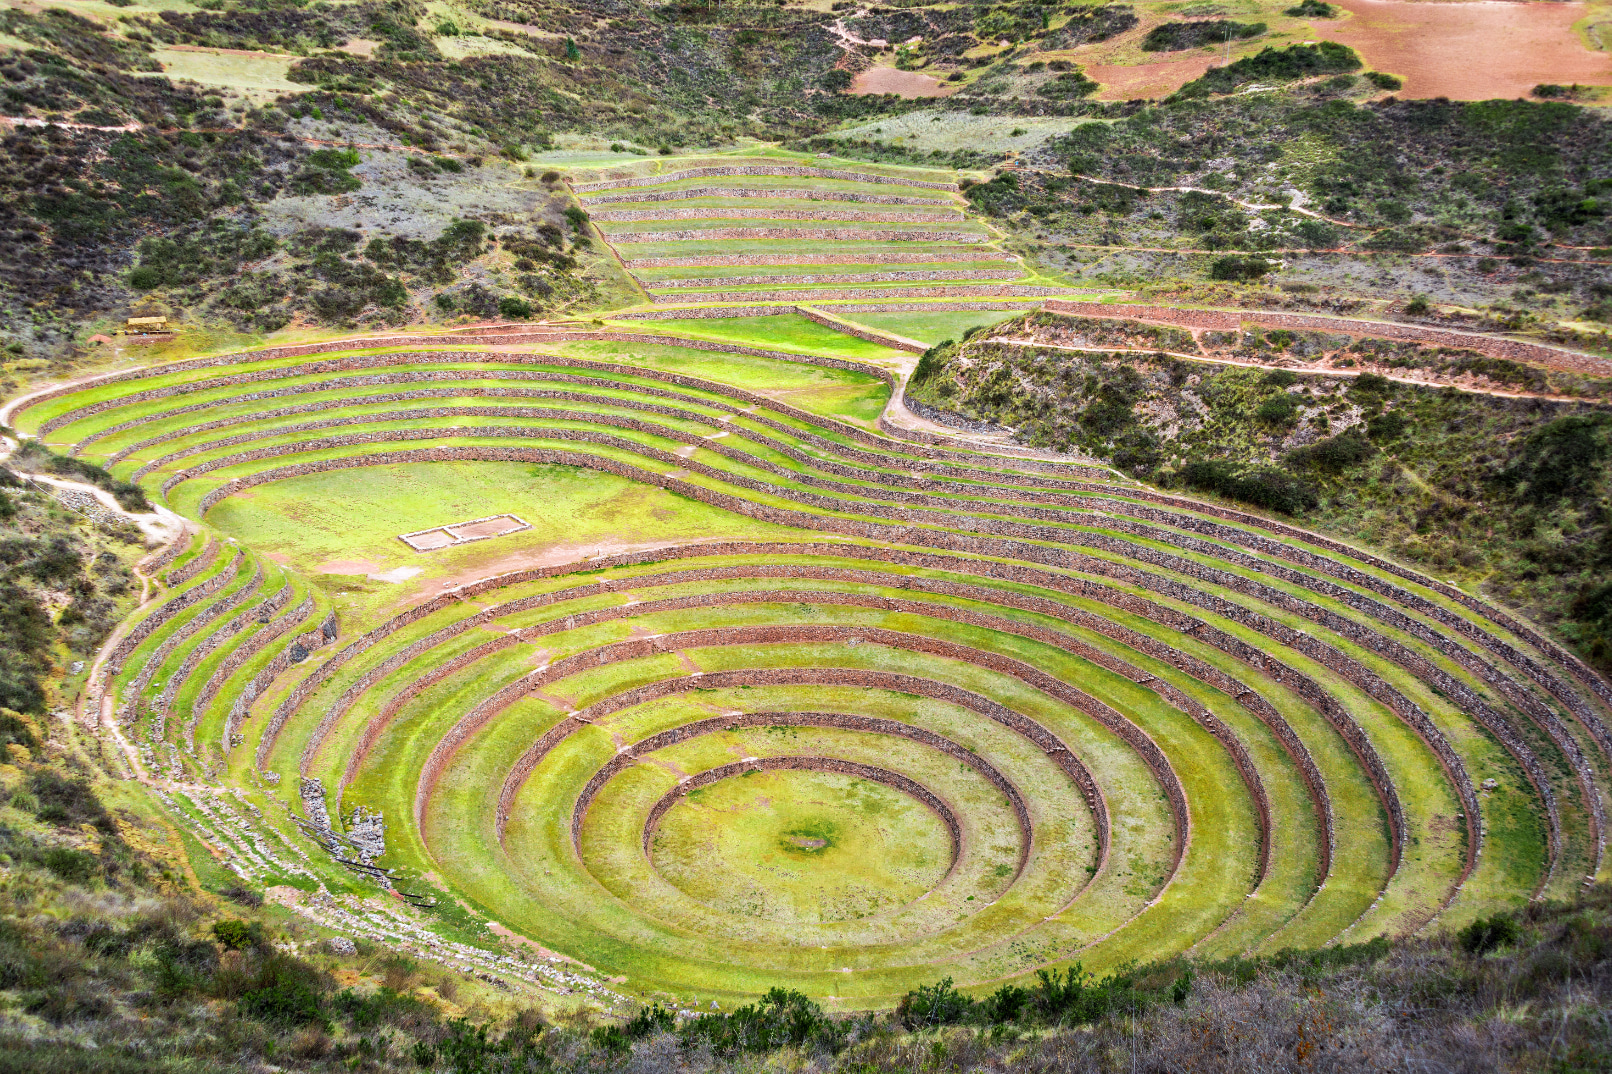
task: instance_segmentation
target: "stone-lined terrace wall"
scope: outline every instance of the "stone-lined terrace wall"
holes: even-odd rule
[[[981,278],[1018,277],[1022,272],[1015,266],[1005,266],[999,269],[957,270],[893,270],[889,272],[699,277],[645,282],[647,288],[662,289],[706,288],[753,285],[763,286],[820,283],[863,283],[962,280]]]
[[[1171,765],[1154,740],[1122,714],[1083,691],[1022,661],[945,641],[877,628],[822,624],[792,624],[717,628],[686,631],[610,644],[556,661],[517,680],[471,710],[442,736],[423,767],[415,800],[415,822],[422,823],[424,808],[439,776],[459,746],[499,711],[547,683],[592,668],[688,648],[748,646],[774,644],[844,644],[855,641],[965,662],[1015,679],[1087,714],[1125,742],[1154,774],[1177,820],[1172,870],[1178,868],[1187,841],[1187,809],[1184,791]],[[753,672],[744,672],[745,682],[757,682]],[[712,676],[698,676],[703,684],[709,687]]]
[[[582,821],[594,797],[614,775],[640,762],[647,754],[705,735],[749,727],[818,727],[903,738],[923,744],[964,764],[992,784],[1010,803],[1022,838],[1016,868],[1010,883],[1016,881],[1026,865],[1034,834],[1027,802],[1016,786],[991,764],[968,749],[928,729],[888,719],[855,714],[809,711],[759,711],[693,721],[633,743],[591,777],[573,808],[573,844],[579,847]],[[648,854],[650,831],[646,828],[643,849]]]
[[[595,719],[645,703],[694,690],[737,688],[748,685],[797,686],[848,686],[889,691],[945,701],[994,721],[1036,745],[1072,782],[1092,810],[1098,846],[1098,868],[1106,863],[1110,837],[1110,820],[1105,797],[1089,771],[1056,735],[1035,721],[982,696],[952,685],[909,675],[856,669],[822,668],[761,668],[693,675],[657,681],[616,694],[560,721],[522,754],[503,781],[495,821],[500,841],[517,793],[538,764],[561,740]],[[500,707],[517,699],[520,683],[505,688],[490,704]]]
[[[590,214],[595,222],[632,222],[665,220],[746,219],[881,223],[963,223],[962,211],[952,206],[939,206],[937,212],[889,211],[846,209],[781,209],[734,207],[712,207],[601,210]]]
[[[1612,376],[1612,360],[1562,348],[1479,333],[1400,323],[1261,310],[1187,309],[1155,306],[1069,302],[1047,302],[1048,311],[1089,317],[1135,319],[1173,324],[1196,329],[1239,331],[1245,323],[1271,328],[1309,329],[1475,350],[1488,356],[1599,376]]]
[[[579,196],[585,206],[612,204],[657,203],[703,198],[730,198],[819,201],[870,204],[930,206],[956,209],[955,203],[942,198],[804,189],[745,187],[686,187],[670,191],[641,191],[622,193],[608,193],[595,196]]]
[[[909,777],[878,767],[831,757],[807,756],[773,756],[732,763],[707,770],[684,780],[651,808],[646,818],[643,834],[643,846],[648,846],[659,823],[666,812],[690,791],[751,771],[773,771],[786,770],[822,772],[846,775],[890,786],[920,801],[940,818],[950,834],[952,851],[948,872],[956,867],[962,843],[962,828],[956,814],[942,799]],[[573,821],[573,845],[580,847],[580,818],[578,814]]]
[[[728,291],[696,294],[651,294],[651,302],[656,304],[702,302],[742,303],[748,301],[793,302],[842,301],[888,298],[1012,297],[1033,298],[1065,293],[1069,289],[1007,284],[981,284],[901,288],[898,292],[888,288],[836,288],[789,290],[765,292]]]
[[[313,611],[314,603],[311,596],[306,596],[299,604],[288,612],[273,618],[258,618],[262,629],[256,631],[221,661],[199,691],[193,703],[193,719],[189,730],[193,747],[196,722],[209,708],[226,682],[243,666],[270,644],[300,622],[304,621]],[[294,595],[289,583],[259,611],[265,616],[272,616]],[[222,747],[227,751],[232,744],[226,737]]]
[[[767,240],[882,242],[947,242],[967,244],[989,242],[989,237],[983,233],[943,229],[911,230],[865,228],[811,228],[724,227],[720,228],[656,231],[613,231],[607,234],[612,244],[718,240]]]
[[[989,250],[934,250],[924,251],[878,249],[863,251],[823,254],[739,254],[625,258],[629,270],[681,267],[710,267],[843,264],[852,263],[875,264],[900,264],[966,262],[991,262],[1019,266],[1017,259]]]
[[[237,696],[226,718],[225,744],[232,742],[235,734],[249,713],[252,703],[277,678],[296,664],[301,663],[312,652],[335,640],[338,630],[335,611],[331,611],[318,627],[295,638],[275,655],[246,685]],[[257,766],[262,769],[266,760],[266,753],[260,744],[257,756]]]
[[[215,562],[222,549],[222,544],[209,535],[203,548],[199,554],[184,565],[173,570],[165,577],[160,580],[171,589],[184,584],[201,573]]]
[[[1374,695],[1420,712],[1372,673],[1327,645],[1231,602],[1135,568],[1065,550],[1002,540],[825,517],[755,503],[611,460],[572,451],[491,446],[476,448],[443,447],[385,452],[358,457],[327,459],[264,471],[231,482],[204,496],[202,510],[240,489],[304,474],[362,466],[409,462],[471,459],[580,465],[659,486],[733,511],[785,525],[837,530],[876,541],[924,544],[986,556],[1004,556],[1112,576],[1121,581],[1155,590],[1173,599],[1205,607],[1301,651]],[[1305,678],[1277,678],[1305,695],[1305,684],[1315,689],[1306,699],[1327,715],[1365,764],[1390,812],[1396,830],[1394,859],[1397,864],[1403,817],[1389,779],[1367,738],[1335,698]],[[1270,673],[1273,665],[1264,651],[1227,637],[1232,654]],[[1476,817],[1476,798],[1458,758],[1445,767],[1464,802],[1471,802]],[[1469,869],[1476,856],[1477,830],[1469,825]],[[1443,762],[1452,758],[1447,741],[1442,752],[1433,748]],[[1197,621],[1187,624],[1194,630],[1207,626]]]
[[[696,168],[675,172],[569,184],[574,193],[581,194],[632,187],[657,186],[691,179],[733,176],[761,176],[817,178],[940,190],[954,192],[958,189],[956,183],[926,181],[852,170],[782,165],[733,165]]]

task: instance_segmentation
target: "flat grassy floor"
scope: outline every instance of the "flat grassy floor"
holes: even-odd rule
[[[992,325],[1019,315],[1016,310],[919,313],[900,312],[896,313],[858,312],[854,307],[842,307],[835,310],[836,315],[869,327],[894,333],[932,345],[948,340],[960,339],[971,328],[981,325]]]
[[[839,332],[795,314],[742,318],[670,319],[653,322],[652,329],[696,338],[719,339],[762,347],[780,347],[817,355],[872,362],[896,360],[906,356],[901,352]]]
[[[400,601],[422,598],[452,580],[467,580],[543,563],[561,563],[632,548],[715,538],[775,536],[799,531],[760,523],[608,474],[566,467],[495,463],[427,463],[339,470],[262,485],[225,500],[209,513],[208,524],[311,578],[333,594],[342,613],[361,622]],[[398,539],[398,534],[506,512],[516,513],[533,528],[502,537],[424,553],[415,552]]]

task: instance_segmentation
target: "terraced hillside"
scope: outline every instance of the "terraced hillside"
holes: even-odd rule
[[[1272,951],[1437,929],[1603,877],[1612,689],[1556,643],[1500,608],[1355,548],[1264,519],[1145,488],[1094,464],[903,429],[884,410],[901,351],[777,313],[734,320],[675,319],[641,327],[308,344],[116,372],[32,395],[10,410],[15,429],[132,480],[191,523],[185,536],[144,565],[161,590],[106,647],[84,717],[243,876],[306,891],[394,889],[409,900],[468,907],[472,934],[489,918],[546,949],[526,963],[461,942],[450,958],[485,973],[613,998],[618,990],[708,1009],[783,984],[852,1008],[890,1006],[912,987],[947,977],[972,988],[1058,966]],[[319,909],[350,931],[429,946],[400,913]],[[636,269],[696,240],[626,242],[595,198],[589,209]],[[401,536],[462,523],[436,539],[419,552]],[[762,239],[774,266],[801,244]],[[914,241],[934,268],[947,241]]]
[[[570,188],[631,275],[643,286],[654,309],[627,314],[636,319],[711,315],[751,306],[808,306],[842,314],[1030,308],[1046,297],[1070,294],[1068,287],[1035,277],[1020,260],[1000,248],[997,234],[967,215],[954,172],[911,168],[856,166],[817,158],[764,155],[691,158],[575,173]]]

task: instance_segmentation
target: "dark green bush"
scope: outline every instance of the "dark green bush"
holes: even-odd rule
[[[843,1042],[844,1027],[826,1016],[818,1004],[797,991],[772,988],[758,1004],[744,1006],[733,1012],[686,1020],[679,1031],[685,1046],[703,1040],[719,1055],[762,1051],[816,1041],[835,1051]]]
[[[1290,452],[1287,457],[1287,463],[1295,468],[1308,468],[1334,474],[1339,473],[1368,459],[1376,452],[1369,441],[1352,429],[1337,436],[1325,439]]]
[[[908,1029],[915,1030],[955,1024],[969,1020],[974,1012],[975,1001],[956,990],[950,976],[933,985],[923,985],[905,995],[896,1009],[896,1016]]]
[[[1319,504],[1319,497],[1310,485],[1291,475],[1275,469],[1257,469],[1245,473],[1232,463],[1222,460],[1203,460],[1188,463],[1181,471],[1181,479],[1188,487],[1217,494],[1280,513],[1294,515],[1313,509]]]
[[[256,921],[224,920],[213,925],[213,932],[219,943],[232,950],[243,950],[263,943],[264,935],[262,924]]]
[[[1387,441],[1399,438],[1412,424],[1406,416],[1398,411],[1389,411],[1371,418],[1367,424],[1368,437],[1375,441]]]
[[[1261,421],[1276,425],[1286,425],[1294,422],[1299,410],[1298,401],[1289,393],[1283,392],[1263,400],[1256,411],[1256,417]]]
[[[498,308],[501,315],[508,318],[521,319],[529,318],[533,312],[533,307],[528,301],[516,296],[506,296],[499,299]]]
[[[1297,18],[1335,18],[1339,10],[1331,4],[1320,0],[1305,0],[1294,7],[1284,9],[1283,14]]]
[[[1183,22],[1168,22],[1153,27],[1143,39],[1140,47],[1144,51],[1179,51],[1236,40],[1252,39],[1266,32],[1267,26],[1263,22],[1246,24],[1228,20],[1196,20]]]
[[[1481,955],[1501,947],[1514,945],[1520,939],[1520,931],[1516,922],[1507,915],[1497,914],[1489,918],[1475,920],[1457,933],[1457,939],[1462,949],[1470,954]]]
[[[1382,72],[1372,71],[1365,73],[1364,77],[1376,87],[1383,90],[1396,91],[1403,87],[1403,80],[1396,76]]]
[[[1311,77],[1359,70],[1362,64],[1357,54],[1346,46],[1330,41],[1323,41],[1313,45],[1296,45],[1281,49],[1268,47],[1255,55],[1238,60],[1225,67],[1211,69],[1201,78],[1184,86],[1179,94],[1184,97],[1202,96],[1212,93],[1228,93],[1243,85],[1253,82],[1289,82]]]
[[[90,885],[100,874],[100,866],[96,857],[89,853],[62,847],[50,847],[40,854],[40,863],[62,881],[83,886]]]
[[[1210,279],[1226,281],[1247,281],[1256,280],[1271,272],[1274,267],[1270,261],[1262,256],[1252,255],[1245,256],[1229,255],[1217,259],[1210,265]]]

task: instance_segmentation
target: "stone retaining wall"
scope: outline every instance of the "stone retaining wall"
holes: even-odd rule
[[[209,535],[200,553],[181,567],[176,568],[160,581],[170,588],[181,586],[211,566],[216,560],[222,548],[221,544]]]
[[[967,244],[988,242],[988,236],[978,232],[940,229],[912,230],[866,228],[813,228],[721,227],[717,228],[652,231],[613,231],[606,235],[612,244],[731,240],[845,241],[852,242],[943,242]]]
[[[908,340],[867,327],[846,322],[808,306],[796,306],[798,314],[813,322],[860,339],[911,353],[921,353],[928,348]]]
[[[1299,768],[1320,818],[1323,876],[1330,864],[1332,843],[1331,805],[1315,762],[1283,718],[1265,701],[1236,679],[1159,642],[1055,601],[984,587],[830,567],[790,565],[774,567],[734,565],[636,577],[627,582],[604,580],[493,606],[446,627],[391,656],[332,708],[304,750],[304,766],[362,689],[449,639],[493,620],[546,605],[608,593],[630,585],[635,589],[722,579],[805,578],[907,588],[1032,611],[1096,631],[1164,661],[1225,692],[1268,725]],[[568,617],[559,630],[591,625],[629,614],[758,600],[786,602],[851,603],[954,619],[990,629],[1022,634],[1067,650],[1147,687],[1187,713],[1199,713],[1201,707],[1175,688],[1070,637],[990,616],[959,612],[944,605],[840,594],[768,591],[772,596],[737,593],[634,604],[630,613],[620,606]],[[356,776],[357,769],[397,711],[421,691],[516,641],[507,635],[449,659],[403,687],[366,726],[350,758],[343,787]],[[1270,813],[1264,790],[1244,749],[1209,712],[1196,717],[1221,739],[1235,758],[1264,821],[1264,850],[1269,851]],[[570,573],[574,565],[525,571],[475,584],[475,595],[508,585]],[[556,628],[545,626],[516,632],[523,643]],[[696,547],[683,554],[708,554]]]
[[[712,288],[724,286],[807,284],[812,283],[864,283],[955,280],[985,277],[1017,277],[1023,274],[1015,265],[998,270],[925,270],[860,273],[840,273],[687,278],[657,281],[643,281],[646,287],[654,289]]]
[[[632,222],[666,220],[745,219],[883,223],[963,223],[962,212],[954,207],[946,206],[938,212],[884,211],[848,209],[785,209],[718,207],[670,208],[654,210],[601,210],[590,214],[594,222]],[[611,237],[621,233],[612,231]]]
[[[166,710],[197,665],[221,643],[240,629],[251,616],[249,612],[208,635],[197,643],[175,671],[169,675],[168,681],[157,697],[155,702],[158,707]],[[263,564],[258,563],[254,574],[247,584],[235,593],[216,602],[203,613],[197,616],[176,634],[194,636],[208,623],[216,620],[259,594],[264,580]]]
[[[105,663],[110,675],[115,676],[122,668],[124,662],[143,641],[169,620],[194,604],[209,597],[225,586],[233,576],[232,572],[221,571],[194,586],[176,594],[139,622],[121,639],[108,655]]]
[[[1046,303],[1048,311],[1089,317],[1134,319],[1174,324],[1197,329],[1238,332],[1245,323],[1271,328],[1309,329],[1475,350],[1488,356],[1598,376],[1612,376],[1612,360],[1543,344],[1515,340],[1504,337],[1411,324],[1262,310],[1188,309],[1141,305],[1059,302]]]
[[[899,264],[964,262],[992,262],[1019,267],[1018,259],[990,250],[934,250],[922,251],[874,249],[863,251],[822,254],[765,254],[692,255],[673,257],[623,258],[630,271],[654,268],[691,267],[771,266],[780,265]]]
[[[636,764],[648,754],[704,735],[748,727],[819,727],[904,738],[923,744],[960,762],[992,784],[1009,802],[1019,828],[1021,840],[1016,867],[1009,884],[1016,882],[1026,865],[1033,840],[1033,830],[1027,802],[1017,787],[991,764],[968,749],[932,731],[906,723],[865,715],[807,711],[760,711],[693,721],[633,743],[604,766],[587,784],[573,807],[573,844],[580,851],[581,824],[594,797],[611,777]],[[651,829],[646,825],[643,842],[644,853],[649,854]],[[955,845],[961,842],[954,837],[954,867],[956,863]]]
[[[415,800],[415,820],[422,824],[425,804],[448,761],[460,745],[501,710],[547,683],[592,668],[688,648],[723,647],[775,644],[844,644],[854,640],[968,663],[1015,679],[1087,714],[1125,742],[1157,778],[1176,820],[1175,847],[1171,872],[1178,868],[1188,838],[1189,822],[1184,791],[1171,765],[1154,740],[1122,714],[1075,687],[1022,661],[944,641],[879,628],[794,624],[692,630],[611,644],[559,660],[517,680],[468,712],[439,741],[423,767]],[[746,683],[759,682],[754,672],[743,672]],[[703,685],[710,686],[711,676],[699,676]]]
[[[599,196],[579,196],[579,200],[587,207],[608,204],[659,203],[704,198],[729,198],[818,201],[869,204],[935,206],[956,209],[955,203],[942,199],[903,195],[892,195],[806,189],[738,187],[694,187],[670,191],[647,191],[603,194]]]
[[[1067,288],[1027,287],[1009,284],[984,284],[901,288],[897,291],[889,288],[832,288],[754,292],[734,291],[694,294],[651,294],[651,303],[702,302],[742,303],[752,301],[781,302],[844,301],[887,298],[956,298],[979,297],[1035,298],[1067,292]]]
[[[287,645],[256,675],[252,678],[237,696],[226,719],[226,743],[233,741],[234,734],[246,718],[255,699],[288,669],[306,659],[310,653],[335,640],[338,630],[335,612],[331,611],[317,628],[295,638]],[[257,766],[261,769],[265,766],[267,754],[260,743],[256,759]]]
[[[953,810],[941,799],[920,784],[901,774],[873,766],[831,757],[803,756],[775,756],[737,762],[710,769],[686,779],[653,806],[646,818],[643,833],[643,845],[647,848],[660,821],[671,806],[692,790],[752,771],[800,770],[841,774],[893,787],[920,801],[939,817],[948,830],[953,850],[947,873],[956,866],[962,845],[961,825]],[[580,815],[573,820],[573,844],[580,847]]]
[[[263,577],[262,565],[258,562],[254,573],[246,583],[228,596],[212,602],[166,638],[147,658],[144,664],[129,685],[124,711],[130,712],[138,701],[139,696],[156,675],[163,670],[167,660],[177,648],[209,624],[250,597],[261,584]],[[231,581],[235,579],[246,560],[245,552],[237,551],[229,564],[220,572]],[[159,715],[159,739],[163,724],[162,715]]]
[[[956,183],[923,181],[880,174],[841,169],[828,169],[806,166],[768,165],[697,167],[677,172],[569,184],[574,193],[581,194],[632,187],[664,185],[689,179],[734,176],[764,176],[820,178],[956,192]]]
[[[515,763],[502,784],[495,821],[500,841],[516,796],[538,763],[563,739],[592,720],[651,701],[695,690],[739,688],[749,685],[796,686],[850,686],[891,691],[942,700],[1001,724],[1037,746],[1076,786],[1092,811],[1098,846],[1098,872],[1106,864],[1110,838],[1110,819],[1106,802],[1098,784],[1080,760],[1054,734],[1035,721],[982,696],[951,685],[910,675],[854,669],[822,668],[763,668],[713,673],[662,680],[630,689],[597,703],[582,712],[570,714],[538,739]],[[500,706],[519,697],[518,689],[505,688],[508,700],[492,702]]]
[[[205,712],[225,682],[247,663],[285,633],[308,618],[316,608],[313,598],[310,594],[288,612],[268,622],[239,648],[226,657],[202,689],[196,704],[197,710]],[[227,716],[222,746],[226,753],[233,745],[233,737],[237,729],[233,711]],[[251,691],[251,697],[257,696],[250,683],[244,693]]]
[[[662,487],[743,514],[786,525],[835,530],[877,541],[924,544],[987,556],[1006,556],[1066,568],[1112,575],[1120,581],[1153,589],[1177,600],[1202,605],[1304,652],[1376,696],[1398,694],[1351,660],[1327,646],[1237,605],[1137,569],[1062,550],[1000,540],[823,517],[786,509],[768,507],[611,460],[569,451],[508,447],[434,448],[385,452],[367,456],[321,460],[265,471],[233,481],[204,497],[203,510],[239,489],[303,474],[368,465],[465,459],[536,462],[586,466]],[[1396,833],[1403,832],[1403,817],[1389,780],[1368,740],[1336,700],[1318,687],[1312,702],[1328,716],[1365,763],[1393,817]],[[1265,670],[1269,659],[1263,651],[1236,641],[1233,653]],[[1457,759],[1450,777],[1464,801],[1476,801]],[[1469,827],[1469,844],[1477,842],[1476,827]],[[1395,862],[1398,858],[1398,838],[1396,834]]]
[[[222,660],[202,686],[192,703],[192,715],[188,732],[192,750],[196,725],[209,708],[224,684],[236,671],[270,642],[310,614],[313,608],[312,599],[308,597],[287,615],[279,615],[294,594],[293,587],[289,582],[247,616],[249,620],[255,620],[262,628],[251,635]],[[227,751],[230,744],[226,741],[223,748]]]

